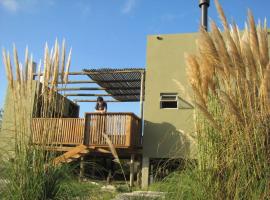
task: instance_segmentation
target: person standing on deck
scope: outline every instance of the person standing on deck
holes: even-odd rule
[[[106,113],[107,111],[107,104],[103,99],[103,98],[99,96],[97,99],[97,103],[95,107],[95,111],[99,113]]]

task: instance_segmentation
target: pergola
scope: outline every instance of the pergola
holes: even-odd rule
[[[140,114],[142,118],[143,108],[144,93],[145,83],[145,68],[96,68],[92,69],[84,69],[79,72],[68,72],[69,79],[67,83],[69,85],[62,88],[60,83],[57,91],[65,91],[64,96],[69,97],[77,97],[72,100],[77,103],[82,102],[96,102],[96,99],[86,98],[84,97],[95,97],[100,96],[105,97],[105,102],[140,102]],[[90,79],[86,80],[82,80],[82,78],[76,78],[79,76],[86,76]],[[71,76],[75,76],[75,78],[70,79]],[[100,91],[104,91],[104,93],[100,93]],[[110,99],[106,99],[107,96]],[[76,86],[70,86],[72,85],[77,85]],[[84,91],[83,93],[80,91]]]

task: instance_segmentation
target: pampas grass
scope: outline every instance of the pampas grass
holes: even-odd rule
[[[122,175],[123,174],[125,182],[130,192],[131,190],[131,188],[127,181],[123,167],[118,155],[116,149],[113,144],[111,140],[110,139],[107,134],[103,133],[102,135],[105,139],[105,140],[108,145],[113,157],[114,157],[114,160],[113,161],[119,164],[121,171]]]
[[[230,27],[222,8],[217,0],[215,2],[224,29],[222,32],[212,20],[211,25],[211,31],[207,32],[203,29],[200,30],[198,41],[198,53],[195,55],[187,55],[186,59],[188,66],[188,76],[195,95],[197,113],[196,124],[198,136],[198,141],[199,153],[198,157],[199,171],[199,176],[205,190],[209,192],[208,198],[213,199],[266,199],[270,196],[269,185],[270,169],[269,165],[270,157],[270,143],[269,145],[270,121],[270,88],[268,32],[266,23],[256,25],[251,11],[248,11],[248,24],[245,30],[241,32],[235,23]]]
[[[61,188],[61,184],[67,176],[67,169],[63,166],[54,166],[52,161],[54,157],[55,152],[45,153],[45,149],[52,135],[50,135],[51,129],[56,129],[56,127],[39,127],[43,132],[40,139],[41,143],[39,146],[35,146],[32,141],[33,137],[32,132],[31,125],[33,117],[62,117],[63,99],[58,98],[56,94],[56,89],[58,85],[59,76],[68,81],[68,72],[70,67],[71,55],[70,51],[67,62],[65,59],[65,49],[62,49],[62,55],[57,40],[50,52],[48,46],[49,45],[45,44],[44,55],[44,60],[38,65],[38,79],[35,83],[33,80],[33,58],[28,53],[28,48],[26,48],[24,64],[20,63],[16,47],[13,45],[13,66],[9,52],[3,49],[3,59],[7,75],[9,91],[12,96],[13,102],[8,102],[12,105],[14,112],[14,123],[13,121],[15,142],[14,147],[14,154],[9,157],[10,161],[4,160],[0,162],[5,165],[4,173],[1,173],[1,178],[7,180],[7,184],[1,195],[2,199],[27,199],[31,200],[42,199],[57,199]],[[31,108],[27,105],[34,105],[34,109]],[[65,48],[64,41],[62,47]]]

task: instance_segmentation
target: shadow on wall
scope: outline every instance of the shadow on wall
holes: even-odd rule
[[[144,155],[153,158],[191,158],[191,159],[195,158],[196,151],[197,147],[195,135],[194,133],[186,133],[182,130],[178,130],[175,126],[167,122],[158,123],[154,123],[149,121],[145,121],[144,127],[143,146],[143,151]]]

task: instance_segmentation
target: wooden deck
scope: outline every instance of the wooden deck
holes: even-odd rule
[[[32,133],[33,137],[32,140],[34,144],[41,145],[53,145],[57,147],[60,146],[64,148],[70,146],[76,146],[82,144],[88,147],[95,148],[104,148],[108,147],[106,139],[103,135],[106,134],[114,146],[116,148],[135,149],[141,147],[141,120],[137,116],[132,113],[108,113],[104,114],[96,113],[86,113],[84,118],[32,118]]]

